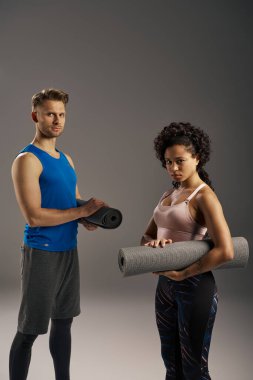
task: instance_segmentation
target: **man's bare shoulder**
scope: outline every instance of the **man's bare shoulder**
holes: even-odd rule
[[[42,171],[42,165],[40,161],[33,153],[29,152],[21,152],[14,160],[12,166],[12,170],[30,170],[32,169],[38,171]]]

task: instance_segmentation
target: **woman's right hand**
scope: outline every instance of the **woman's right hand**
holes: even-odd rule
[[[152,240],[144,244],[144,246],[147,246],[155,248],[159,247],[163,247],[162,248],[167,244],[173,243],[171,239],[155,239],[157,240]]]
[[[95,198],[91,198],[85,205],[79,207],[79,210],[81,214],[81,217],[87,217],[93,214],[101,208],[105,206],[109,206],[103,201]]]

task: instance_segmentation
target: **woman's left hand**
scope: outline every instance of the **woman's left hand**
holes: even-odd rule
[[[162,275],[167,277],[171,279],[172,280],[177,281],[181,281],[185,279],[186,279],[185,272],[184,270],[180,271],[168,271],[152,272],[157,275]]]

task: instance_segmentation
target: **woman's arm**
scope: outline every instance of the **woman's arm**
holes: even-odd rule
[[[211,191],[206,191],[199,194],[196,198],[197,204],[201,213],[203,214],[208,233],[214,244],[213,248],[199,260],[181,271],[170,271],[160,272],[158,273],[179,281],[211,270],[225,262],[233,259],[234,253],[230,232],[226,221],[223,212],[221,205],[216,195]]]
[[[164,247],[166,243],[167,244],[172,243],[172,241],[171,239],[167,239],[161,238],[163,239],[157,239],[157,226],[155,222],[153,217],[152,217],[144,234],[142,237],[141,241],[141,245],[144,245],[155,248],[161,246],[159,247]]]
[[[149,222],[146,230],[144,234],[141,239],[141,245],[144,245],[149,242],[155,239],[156,239],[157,233],[157,227],[155,221],[154,223],[154,218],[152,217]]]

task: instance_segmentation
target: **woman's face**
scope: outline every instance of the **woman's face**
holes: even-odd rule
[[[186,180],[196,173],[197,165],[199,161],[198,156],[194,156],[188,151],[184,145],[173,145],[173,146],[166,148],[164,156],[165,159],[166,169],[174,181],[178,182],[182,182]]]

